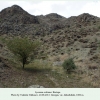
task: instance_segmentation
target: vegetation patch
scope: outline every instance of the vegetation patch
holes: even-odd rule
[[[39,42],[36,41],[34,42],[25,37],[23,38],[17,38],[19,37],[15,38],[10,40],[8,40],[7,44],[8,48],[13,54],[17,56],[19,60],[22,64],[24,70],[24,65],[30,62],[29,60],[30,56],[33,56],[32,59],[33,57],[34,59],[34,54],[36,50],[39,46]]]
[[[72,58],[68,58],[70,59],[65,60],[62,65],[66,72],[67,71],[69,73],[76,68],[76,66]]]

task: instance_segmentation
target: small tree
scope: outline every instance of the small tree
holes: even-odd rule
[[[75,66],[74,62],[72,58],[68,58],[70,59],[65,60],[62,65],[65,70],[69,73],[74,69],[76,68],[76,64]]]
[[[28,58],[32,55],[33,55],[33,57],[36,50],[38,46],[39,48],[39,42],[38,41],[32,42],[34,41],[27,39],[29,38],[23,37],[25,38],[17,38],[19,37],[12,39],[8,41],[7,45],[9,50],[15,55],[16,55],[21,62],[23,66],[23,70],[24,69],[24,65],[27,64],[28,60]]]

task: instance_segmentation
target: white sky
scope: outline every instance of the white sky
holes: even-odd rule
[[[72,16],[76,16],[81,14],[83,13],[87,13],[100,17],[100,1],[98,0],[74,0],[68,1],[70,0],[62,1],[64,0],[60,1],[62,0],[58,1],[40,1],[36,0],[38,1],[34,0],[33,1],[27,0],[19,1],[15,0],[11,1],[12,0],[8,1],[7,1],[3,0],[5,1],[0,1],[0,11],[5,8],[9,7],[15,4],[19,5],[20,6],[25,10],[31,14],[34,15],[42,15],[40,14],[45,15],[51,13],[56,13],[68,18],[68,17]]]

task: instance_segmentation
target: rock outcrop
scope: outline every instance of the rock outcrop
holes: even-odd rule
[[[27,87],[29,88],[45,88],[43,86],[37,85],[33,85],[31,86]]]

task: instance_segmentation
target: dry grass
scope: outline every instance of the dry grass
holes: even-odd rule
[[[85,63],[83,63],[87,61],[79,62],[79,61],[77,62],[78,66],[76,70],[70,74],[65,73],[65,72],[62,67],[63,66],[52,66],[52,62],[56,60],[56,57],[53,56],[48,60],[35,60],[29,64],[27,65],[25,65],[25,70],[22,69],[22,67],[21,63],[17,61],[15,57],[7,50],[6,46],[0,50],[0,56],[6,59],[7,59],[8,64],[10,67],[10,69],[4,69],[4,71],[1,75],[0,73],[0,81],[1,85],[0,86],[4,87],[13,88],[20,88],[27,87],[31,85],[35,85],[37,84],[43,86],[47,88],[83,88],[96,87],[100,87],[100,78],[99,80],[100,75],[100,71],[99,64],[97,70],[92,69],[88,69],[89,65],[94,66],[96,65],[96,63],[92,64],[91,62]],[[68,58],[68,54],[62,55],[59,54],[57,57],[58,58],[62,61]]]
[[[79,88],[96,87],[100,87],[99,82],[96,78],[100,79],[98,78],[99,72],[98,70],[98,76],[97,73],[97,71],[91,72],[91,71],[86,69],[86,67],[78,67],[75,71],[70,74],[65,73],[65,72],[62,67],[63,66],[52,66],[52,62],[44,60],[34,60],[34,61],[27,65],[26,65],[24,70],[22,69],[21,64],[20,65],[17,61],[16,63],[12,61],[8,62],[10,63],[10,69],[5,70],[6,73],[2,73],[2,76],[0,78],[1,84],[3,84],[3,87],[13,88],[20,88],[27,87],[31,85],[35,85],[37,84],[43,86],[47,88]],[[93,73],[93,75],[91,76],[90,77],[90,72]]]

